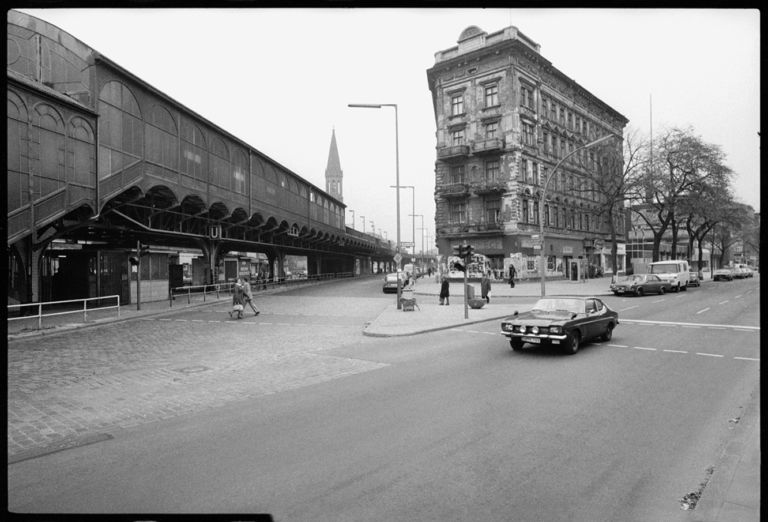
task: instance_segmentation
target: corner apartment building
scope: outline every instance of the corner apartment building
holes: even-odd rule
[[[506,271],[510,263],[514,263],[520,277],[537,277],[539,257],[539,208],[543,184],[559,160],[580,147],[607,134],[617,135],[620,144],[627,119],[556,68],[540,54],[540,45],[512,26],[489,34],[474,25],[461,32],[456,46],[435,53],[435,65],[427,71],[436,121],[435,189],[437,242],[439,253],[444,256],[452,255],[454,246],[466,241],[488,257],[493,268]],[[589,263],[610,269],[610,239],[606,223],[596,217],[599,199],[594,180],[595,152],[586,148],[562,163],[548,185],[544,203],[547,275],[573,277]],[[622,214],[617,222],[619,266],[625,267],[625,227]]]

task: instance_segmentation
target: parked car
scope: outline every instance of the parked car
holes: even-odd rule
[[[602,301],[596,297],[579,296],[575,297],[544,297],[538,300],[530,311],[522,313],[517,312],[501,322],[501,334],[507,337],[513,350],[520,351],[526,343],[537,345],[558,345],[568,354],[575,354],[582,343],[594,338],[609,341],[612,337],[612,331],[619,323],[618,313],[610,308]]]
[[[398,280],[398,275],[400,278],[400,283],[401,289],[404,285],[406,273],[404,272],[400,272],[398,273],[390,273],[385,275],[383,286],[383,292],[386,293],[393,292],[397,292]]]
[[[609,286],[614,295],[633,294],[639,296],[649,293],[662,294],[672,290],[671,282],[662,279],[658,276],[653,274],[637,274],[624,277]]]
[[[749,267],[743,267],[741,268],[745,271],[747,279],[748,278],[752,278],[754,275],[754,271]]]
[[[648,273],[657,275],[663,280],[668,281],[671,285],[672,291],[678,292],[687,288],[690,268],[688,262],[684,260],[668,260],[664,261],[653,262],[648,265]]]
[[[713,271],[713,280],[716,281],[724,280],[727,281],[732,281],[734,277],[733,270],[729,268],[721,268]]]
[[[735,278],[742,279],[747,278],[752,276],[751,270],[745,267],[736,267],[734,268],[733,269],[733,277]]]
[[[701,284],[701,278],[699,273],[698,272],[690,271],[689,274],[689,279],[688,286],[692,286],[699,287]]]

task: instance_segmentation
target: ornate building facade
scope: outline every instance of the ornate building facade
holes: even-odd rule
[[[435,54],[435,64],[427,72],[436,121],[435,189],[437,244],[441,256],[451,255],[455,246],[465,241],[487,257],[498,274],[514,262],[521,277],[534,277],[538,274],[539,246],[539,208],[543,184],[560,160],[572,153],[559,167],[547,186],[544,207],[547,275],[573,277],[584,270],[588,262],[610,269],[609,255],[611,247],[607,225],[598,215],[600,196],[595,183],[596,167],[594,150],[578,148],[608,134],[615,135],[620,148],[627,119],[560,71],[540,54],[540,46],[513,26],[491,34],[471,25],[459,35],[458,45]],[[620,272],[625,262],[624,223],[618,222],[616,227]]]

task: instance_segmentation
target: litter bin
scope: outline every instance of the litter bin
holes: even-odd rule
[[[473,285],[467,284],[466,286],[465,293],[467,297],[468,301],[475,298],[475,289]]]

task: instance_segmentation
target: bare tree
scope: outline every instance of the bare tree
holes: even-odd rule
[[[607,224],[611,242],[611,264],[613,275],[617,274],[618,261],[617,244],[617,229],[623,222],[625,203],[633,199],[637,196],[643,157],[643,140],[639,138],[637,130],[628,129],[623,141],[623,145],[609,142],[596,150],[595,155],[597,159],[592,179],[597,196],[597,203],[594,213],[598,219],[603,221]]]
[[[642,175],[643,204],[632,206],[634,212],[644,221],[653,234],[653,260],[658,262],[660,255],[660,246],[663,236],[670,229],[672,233],[672,257],[676,259],[679,225],[679,214],[683,201],[693,196],[697,188],[730,171],[724,164],[724,155],[719,146],[706,143],[689,128],[684,130],[673,128],[663,134],[658,144],[653,146],[652,161],[650,154],[645,164],[646,168]]]

